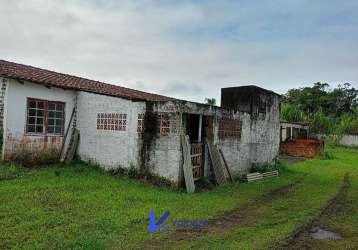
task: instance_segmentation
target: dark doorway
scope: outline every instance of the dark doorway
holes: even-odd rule
[[[191,144],[192,143],[197,142],[201,142],[200,133],[202,132],[202,128],[200,128],[200,119],[201,119],[200,115],[193,114],[189,114],[188,116],[188,120],[187,133],[189,136]]]
[[[190,151],[191,155],[191,159],[193,168],[193,173],[194,181],[204,176],[204,163],[205,145],[204,143],[207,138],[211,139],[213,134],[212,130],[213,128],[212,123],[213,120],[211,116],[210,117],[196,114],[183,114],[183,123],[186,133],[189,137],[191,149]]]
[[[183,116],[183,124],[187,135],[189,135],[190,141],[192,143],[202,143],[207,138],[211,139],[213,136],[213,117],[211,116],[207,116],[195,114],[186,114],[184,115]]]

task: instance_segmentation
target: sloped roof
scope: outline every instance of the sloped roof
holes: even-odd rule
[[[35,67],[2,60],[0,60],[0,76],[15,79],[22,81],[29,81],[47,86],[59,87],[59,88],[83,91],[100,94],[118,97],[133,100],[158,101],[164,101],[175,100],[174,98],[140,91],[115,85],[105,83],[84,78],[56,72]]]

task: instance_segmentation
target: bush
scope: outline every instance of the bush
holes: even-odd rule
[[[333,122],[331,118],[327,116],[320,110],[314,114],[310,122],[310,131],[311,133],[322,134],[330,134],[332,131],[333,126]]]
[[[208,191],[214,189],[215,185],[213,181],[211,181],[213,180],[207,177],[201,177],[200,179],[196,181],[195,185],[197,190],[204,191]]]
[[[162,187],[168,187],[172,188],[174,186],[172,182],[166,178],[155,175],[147,171],[142,171],[134,165],[131,165],[129,168],[125,168],[121,166],[111,169],[108,171],[111,175],[116,176],[126,176],[129,178],[134,179],[138,179],[148,183]]]
[[[333,154],[332,153],[328,151],[325,151],[320,154],[319,159],[324,160],[333,160],[335,158]]]
[[[276,164],[276,163],[272,164],[254,164],[252,167],[250,172],[254,173],[255,172],[263,173],[273,171],[278,169],[277,165]]]

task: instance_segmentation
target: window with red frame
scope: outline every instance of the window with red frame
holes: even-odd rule
[[[29,98],[27,102],[27,112],[26,133],[31,134],[42,134],[59,135],[63,135],[64,131],[65,111],[65,103],[44,100],[34,99]]]
[[[97,116],[97,130],[101,130],[120,131],[124,131],[126,130],[127,120],[127,114],[111,113],[98,113]]]

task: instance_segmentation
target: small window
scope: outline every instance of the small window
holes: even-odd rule
[[[124,131],[126,130],[127,122],[127,116],[126,114],[112,113],[98,113],[97,116],[97,130],[101,130],[120,131]]]
[[[158,115],[159,121],[159,133],[160,135],[165,136],[169,135],[170,131],[170,121],[169,114],[163,113],[165,114],[160,114]]]
[[[65,112],[65,104],[61,102],[53,102],[44,100],[32,99],[28,99],[27,118],[26,129],[26,133],[33,134],[46,134],[63,135],[64,130]]]
[[[144,118],[145,114],[138,114],[138,117],[137,130],[138,133],[144,133]]]
[[[239,138],[241,137],[241,123],[239,120],[227,119],[221,119],[219,122],[219,137],[222,138],[226,138],[230,137]]]

